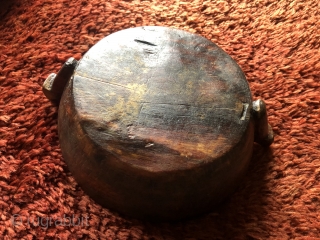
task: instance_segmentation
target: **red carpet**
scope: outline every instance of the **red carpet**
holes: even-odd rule
[[[320,7],[316,0],[292,1],[287,0],[273,1],[178,1],[113,1],[83,0],[79,1],[47,0],[16,0],[11,7],[5,0],[0,0],[0,169],[0,239],[197,239],[320,239],[320,103]],[[62,159],[57,133],[57,108],[52,106],[41,92],[42,83],[49,73],[58,71],[67,58],[73,56],[78,60],[94,44],[106,35],[122,29],[142,25],[161,25],[175,27],[197,33],[212,40],[230,54],[244,70],[255,98],[264,98],[267,104],[270,122],[275,132],[275,141],[268,151],[256,145],[248,173],[238,189],[217,211],[199,218],[179,223],[150,224],[120,216],[94,203],[77,185]],[[80,221],[71,223],[68,218],[73,217]],[[44,221],[37,226],[39,219]]]

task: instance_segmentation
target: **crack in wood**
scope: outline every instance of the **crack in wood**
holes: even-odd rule
[[[152,46],[157,46],[157,45],[147,41],[136,39],[134,39],[134,41],[140,43]]]

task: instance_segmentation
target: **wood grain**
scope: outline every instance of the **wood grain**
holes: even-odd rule
[[[143,27],[124,30],[108,36],[96,44],[80,61],[72,80],[68,84],[61,100],[59,112],[59,131],[62,151],[71,170],[82,187],[95,199],[104,205],[133,216],[152,219],[176,219],[194,215],[208,210],[232,191],[244,171],[251,156],[253,141],[253,125],[250,113],[252,102],[250,90],[243,73],[236,63],[221,49],[211,42],[197,35],[178,30],[161,27]]]

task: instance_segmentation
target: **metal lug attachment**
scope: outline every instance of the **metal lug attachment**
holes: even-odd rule
[[[43,92],[48,99],[53,102],[58,103],[59,103],[61,97],[65,86],[73,74],[76,67],[78,63],[78,61],[72,57],[71,56],[64,64],[57,74],[53,73],[50,74],[45,81],[42,88]]]
[[[266,105],[264,101],[260,99],[259,100],[253,101],[253,114],[255,121],[255,142],[256,142],[264,146],[268,146],[273,142],[274,138],[274,136],[272,128],[268,122],[267,116]]]

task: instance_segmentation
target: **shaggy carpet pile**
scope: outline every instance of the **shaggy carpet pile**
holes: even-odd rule
[[[308,0],[221,0],[217,1],[201,0],[174,0],[170,1],[124,0],[10,0],[0,0],[0,189],[0,239],[178,239],[320,239],[320,82],[320,6],[318,1]],[[256,145],[249,170],[236,192],[215,211],[199,218],[175,223],[149,223],[131,219],[101,207],[88,197],[76,183],[62,158],[57,133],[57,108],[46,99],[41,90],[45,78],[52,72],[57,72],[65,61],[72,56],[78,59],[100,39],[116,31],[141,25],[158,25],[174,27],[199,34],[215,42],[235,59],[245,72],[255,99],[262,98],[267,104],[269,119],[275,133],[275,142],[268,150]]]

